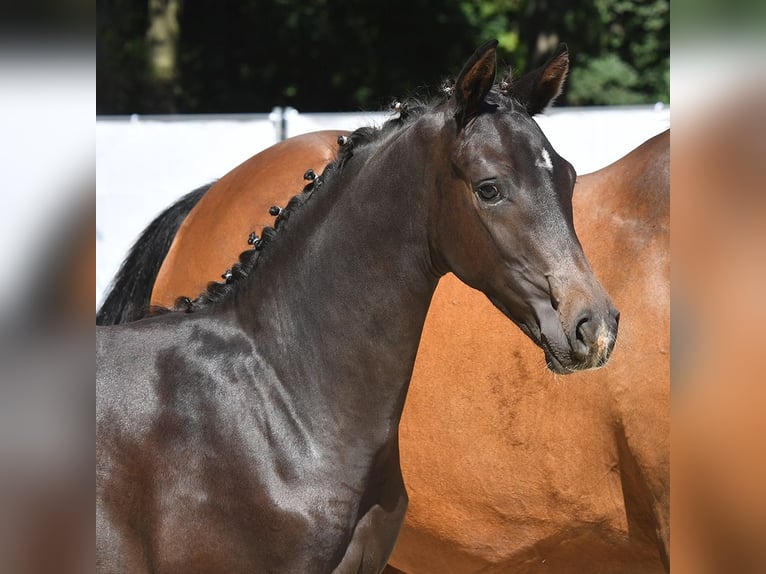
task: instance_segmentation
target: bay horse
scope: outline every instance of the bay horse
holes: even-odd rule
[[[630,571],[655,572],[666,570],[669,538],[669,275],[668,271],[669,129],[611,165],[577,178],[573,203],[578,235],[598,272],[623,311],[621,343],[609,366],[574,385],[559,386],[535,366],[535,351],[485,299],[448,275],[438,284],[425,325],[400,430],[403,470],[410,494],[410,505],[391,562],[408,572],[469,571],[517,562],[535,552],[544,553],[550,567],[554,551],[569,564],[562,571],[606,568]],[[142,257],[165,256],[153,237],[140,239],[126,261],[128,271],[119,275],[99,317],[119,319],[120,305],[107,309],[115,293],[145,291],[134,306],[145,315],[152,285],[138,289],[123,284],[136,281],[136,266],[161,267],[152,294],[154,305],[171,305],[181,294],[198,292],[209,281],[216,279],[245,244],[248,231],[269,221],[268,207],[287,201],[286,187],[277,184],[291,174],[297,185],[306,166],[320,166],[329,153],[337,153],[337,132],[320,132],[294,137],[255,155],[211,187],[184,220],[163,263],[141,264]],[[557,427],[544,427],[534,414],[559,404]],[[207,266],[196,278],[186,271],[189,260],[204,260]],[[511,349],[505,357],[480,354],[482,345]],[[555,468],[547,468],[533,457],[546,452]],[[464,380],[475,380],[474,392],[465,394]],[[589,530],[583,527],[593,516],[601,517]],[[503,545],[491,546],[482,540],[503,540]],[[449,517],[433,511],[453,507]],[[514,405],[513,419],[507,416],[507,405]],[[523,510],[515,513],[507,509],[513,503]],[[189,212],[182,199],[176,210]],[[581,425],[583,419],[598,420],[597,424]],[[568,545],[555,545],[555,541],[569,539]],[[445,492],[444,484],[460,485]],[[620,349],[631,348],[630,359]],[[487,469],[496,469],[490,481]],[[503,498],[513,501],[497,507]]]
[[[449,274],[437,286],[423,333],[400,430],[403,470],[410,494],[410,505],[391,562],[410,572],[430,572],[437,564],[445,571],[472,571],[544,551],[547,565],[553,562],[554,541],[569,539],[567,571],[597,569],[599,562],[614,570],[657,572],[666,569],[669,534],[669,275],[668,270],[669,130],[655,136],[618,161],[594,173],[577,177],[573,205],[578,234],[595,268],[623,312],[621,343],[609,366],[575,385],[559,386],[535,366],[536,349],[505,324],[499,312]],[[152,295],[154,305],[171,305],[182,294],[199,292],[207,282],[217,279],[245,244],[248,231],[271,221],[267,209],[288,199],[287,173],[297,187],[307,166],[321,166],[328,153],[336,154],[338,132],[318,132],[295,137],[255,155],[211,187],[194,207],[180,202],[171,208],[186,216],[167,257],[149,229],[131,252],[99,315],[100,320],[120,321],[120,293],[133,293],[135,311],[146,314],[153,283],[135,288],[138,267],[160,268]],[[561,405],[557,427],[544,432],[534,415],[547,405]],[[481,344],[514,350],[501,365],[501,357],[478,354]],[[505,494],[523,512],[496,511]],[[531,456],[546,452],[556,468],[547,469]],[[207,263],[195,278],[185,268],[193,260]],[[475,392],[465,395],[463,380],[475,380]],[[584,425],[579,422],[597,412],[598,424]],[[582,529],[594,515],[602,517],[589,531]],[[485,479],[486,469],[497,469],[492,481]],[[446,518],[433,509],[454,508]],[[484,540],[503,540],[503,546],[489,546]],[[159,227],[173,228],[177,215]],[[514,418],[501,411],[514,404]],[[462,485],[445,492],[443,484]],[[632,350],[629,360],[619,349]],[[147,254],[159,262],[144,263]],[[434,453],[442,453],[442,459],[430,460]]]
[[[532,118],[558,95],[568,69],[568,54],[563,47],[543,66],[517,80],[495,83],[497,41],[481,46],[465,64],[447,98],[432,104],[412,105],[407,115],[386,122],[380,129],[359,129],[344,140],[338,157],[278,214],[275,226],[266,228],[227,276],[227,284],[187,303],[186,309],[117,326],[97,328],[96,522],[98,571],[183,571],[378,572],[385,566],[404,517],[407,501],[399,460],[398,427],[426,314],[439,279],[449,271],[482,292],[544,352],[547,368],[561,374],[603,366],[613,351],[619,315],[592,271],[574,231],[571,202],[575,176],[572,166],[557,154]]]

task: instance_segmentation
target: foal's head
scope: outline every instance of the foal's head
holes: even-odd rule
[[[466,283],[485,292],[493,303],[544,350],[549,368],[559,373],[602,366],[607,360],[615,342],[619,314],[595,276],[583,252],[573,227],[572,196],[576,175],[572,166],[557,154],[532,117],[546,108],[559,93],[568,70],[568,54],[563,46],[544,66],[514,81],[507,77],[495,86],[496,44],[494,40],[479,48],[463,68],[443,108],[444,126],[451,142],[446,150],[451,167],[444,170],[436,192],[428,207],[432,225],[429,239],[434,259],[443,271],[451,270]]]

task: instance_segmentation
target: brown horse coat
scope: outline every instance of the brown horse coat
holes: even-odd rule
[[[540,572],[662,572],[662,556],[669,538],[669,132],[664,132],[609,167],[578,178],[574,198],[575,226],[596,273],[622,312],[619,343],[607,369],[560,378],[548,372],[539,361],[539,350],[498,312],[484,296],[447,275],[438,286],[425,327],[400,430],[402,467],[411,503],[390,564],[408,572]],[[335,155],[338,131],[296,137],[251,158],[214,185],[184,223],[160,271],[153,293],[154,304],[169,305],[180,295],[194,295],[222,273],[246,247],[247,234],[270,221],[267,210],[272,203],[281,205],[304,184],[300,178],[307,167],[318,170]]]

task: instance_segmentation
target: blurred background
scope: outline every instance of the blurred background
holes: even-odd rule
[[[131,115],[178,114],[269,114],[292,107],[302,113],[375,111],[385,107],[391,98],[431,88],[454,73],[474,47],[488,37],[500,38],[503,62],[526,71],[561,41],[568,42],[573,62],[569,83],[557,107],[669,104],[672,92],[673,396],[673,571],[694,573],[766,572],[766,448],[766,383],[761,358],[765,341],[766,227],[766,3],[750,0],[675,0],[670,50],[668,2],[636,1],[359,2],[97,1],[42,1],[0,4],[0,162],[3,172],[0,240],[0,572],[85,572],[93,570],[93,330],[97,125],[129,124]],[[123,175],[144,169],[125,160]],[[179,194],[191,188],[178,181]]]
[[[500,41],[500,62],[520,70],[530,69],[547,58],[560,41],[567,41],[573,58],[571,77],[559,105],[611,105],[668,103],[670,94],[669,59],[669,0],[389,0],[381,3],[356,0],[257,0],[202,2],[175,0],[97,0],[98,114],[120,114],[268,112],[275,106],[289,106],[304,112],[379,110],[395,97],[438,86],[445,77],[455,73],[476,47],[492,37]]]

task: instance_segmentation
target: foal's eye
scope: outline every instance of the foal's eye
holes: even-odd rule
[[[477,190],[478,194],[482,200],[487,201],[492,201],[498,197],[499,193],[497,186],[491,183],[484,183],[479,186]]]

